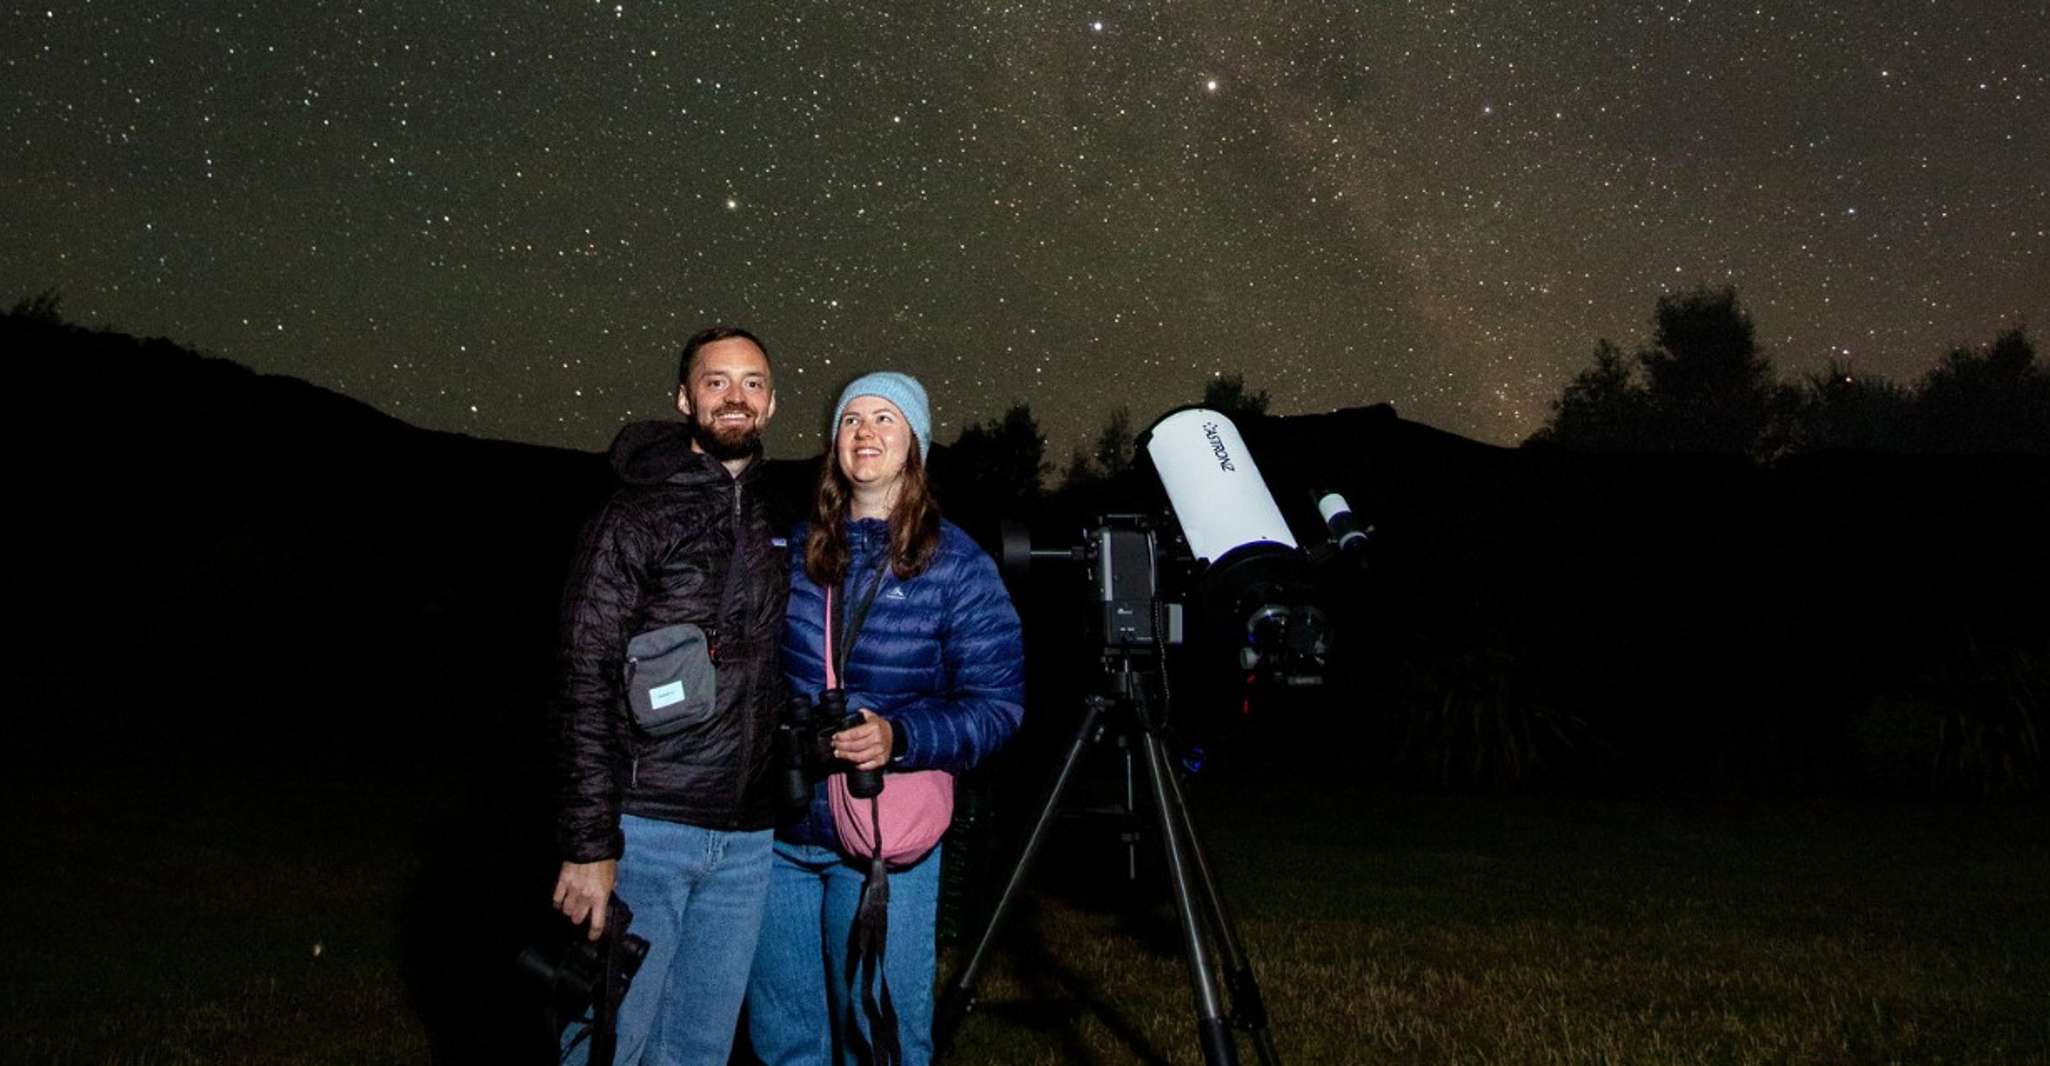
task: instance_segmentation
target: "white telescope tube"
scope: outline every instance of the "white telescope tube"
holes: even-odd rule
[[[1297,544],[1239,432],[1227,416],[1209,409],[1189,408],[1167,416],[1152,427],[1146,448],[1195,558],[1214,563],[1241,546],[1264,542],[1297,549]]]

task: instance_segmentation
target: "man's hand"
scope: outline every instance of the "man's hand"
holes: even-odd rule
[[[832,738],[834,757],[853,764],[856,769],[866,771],[883,767],[891,756],[893,740],[892,727],[888,720],[876,715],[869,709],[859,709],[863,724],[834,734]]]
[[[617,860],[602,860],[589,863],[563,862],[553,894],[553,904],[574,923],[589,921],[588,939],[595,942],[603,935],[609,900],[617,877]]]

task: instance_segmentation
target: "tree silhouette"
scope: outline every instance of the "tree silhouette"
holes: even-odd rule
[[[1755,456],[1765,443],[1776,392],[1769,361],[1759,351],[1751,318],[1739,308],[1733,288],[1661,297],[1656,310],[1655,348],[1639,353],[1661,450]]]
[[[62,300],[61,292],[53,288],[43,290],[34,296],[21,299],[14,304],[9,313],[13,317],[27,321],[48,324],[57,324],[63,322],[59,308]]]
[[[1553,405],[1553,417],[1531,437],[1531,443],[1548,444],[1589,451],[1621,451],[1648,450],[1650,443],[1652,406],[1646,389],[1635,380],[1632,367],[1613,343],[1605,339],[1597,344],[1594,365],[1578,373]]]
[[[1752,320],[1739,306],[1733,288],[1663,295],[1656,306],[1654,346],[1638,351],[1633,369],[1613,344],[1605,339],[1597,345],[1594,365],[1576,375],[1554,406],[1554,416],[1530,441],[1585,451],[1641,450],[1764,456],[1779,447],[1774,424],[1792,409],[1799,394],[1776,386],[1769,360],[1758,350]]]
[[[949,514],[962,513],[976,520],[1027,515],[1040,496],[1042,481],[1053,469],[1045,457],[1046,441],[1026,403],[1018,403],[1009,408],[1002,417],[964,428],[954,444],[933,454],[934,474]]]
[[[1088,451],[1078,445],[1072,450],[1069,461],[1060,479],[1060,486],[1064,491],[1099,480],[1099,476]]]
[[[1206,383],[1201,405],[1227,416],[1236,424],[1265,417],[1269,407],[1269,394],[1264,390],[1248,393],[1242,374],[1233,373],[1216,376]]]
[[[1106,424],[1095,440],[1093,457],[1097,468],[1105,478],[1114,478],[1130,466],[1134,449],[1134,436],[1131,426],[1131,415],[1129,406],[1121,405],[1112,411]]]
[[[1921,382],[1913,405],[1917,445],[1928,451],[1963,453],[2014,452],[2050,452],[2050,374],[2036,364],[2034,348],[2022,327],[2006,330],[1981,352],[1955,348]]]
[[[1879,375],[1857,376],[1850,366],[1831,360],[1820,373],[1808,374],[1794,421],[1792,446],[1801,451],[1840,450],[1875,451],[1898,450],[1905,446],[1912,399],[1908,391]]]

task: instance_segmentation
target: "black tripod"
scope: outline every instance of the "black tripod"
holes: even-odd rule
[[[1200,846],[1162,735],[1164,716],[1151,698],[1153,676],[1134,668],[1129,656],[1110,655],[1112,694],[1086,696],[1083,721],[1052,782],[1048,796],[1007,883],[971,956],[956,978],[944,988],[934,1032],[939,1046],[948,1049],[960,1024],[976,1003],[975,985],[999,927],[1024,884],[1029,869],[1045,841],[1080,760],[1107,711],[1137,732],[1142,766],[1159,823],[1159,833],[1176,906],[1194,1002],[1199,1042],[1209,1066],[1236,1066],[1238,1059],[1233,1028],[1250,1032],[1262,1064],[1279,1066],[1259,988]],[[1221,1010],[1219,978],[1212,962],[1213,946],[1223,968],[1232,1008],[1228,1015]]]

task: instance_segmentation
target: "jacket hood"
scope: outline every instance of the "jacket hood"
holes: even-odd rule
[[[609,450],[610,463],[623,482],[638,485],[654,485],[679,480],[690,481],[726,475],[724,466],[710,456],[695,450],[690,425],[675,421],[641,421],[627,424],[619,432]]]

